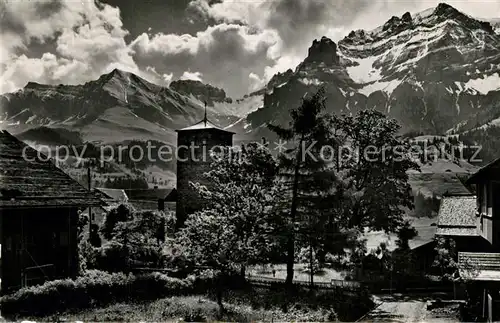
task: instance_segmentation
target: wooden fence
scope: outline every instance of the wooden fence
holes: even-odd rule
[[[354,292],[366,289],[375,294],[384,294],[396,292],[453,292],[453,284],[441,281],[417,280],[406,280],[398,282],[382,281],[366,282],[339,280],[333,279],[329,282],[314,282],[313,286],[307,281],[294,281],[293,284],[300,287],[327,290],[341,290]],[[278,287],[286,284],[284,279],[256,275],[246,276],[246,279],[251,285],[263,287]],[[134,268],[131,272],[138,273],[159,272],[176,276],[177,272],[171,269],[161,268],[146,268]]]
[[[293,284],[297,286],[305,287],[310,288],[310,287],[318,289],[341,289],[355,291],[362,289],[364,286],[364,284],[359,282],[353,281],[337,280],[333,279],[329,282],[314,282],[312,287],[309,281],[294,281]],[[277,278],[273,278],[261,276],[252,276],[247,276],[247,280],[253,285],[264,286],[274,286],[281,285],[285,284],[285,280]]]

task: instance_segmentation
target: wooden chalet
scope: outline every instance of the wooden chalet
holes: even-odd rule
[[[76,276],[78,269],[77,227],[80,211],[91,206],[100,206],[105,203],[95,194],[89,191],[71,178],[43,155],[17,139],[6,131],[0,131],[0,234],[2,267],[0,272],[2,292],[6,292],[53,279]]]
[[[477,228],[476,212],[477,206],[477,199],[475,195],[467,194],[469,195],[462,194],[458,195],[451,195],[443,196],[440,206],[437,227],[436,236],[451,238],[455,241],[457,249],[464,252],[470,252],[490,250],[492,246],[480,236],[480,232]]]
[[[455,239],[458,254],[458,260],[460,275],[473,283],[467,286],[469,294],[475,293],[477,299],[481,299],[482,313],[483,317],[490,322],[500,320],[500,178],[500,158],[482,168],[468,179],[466,185],[475,186],[476,196],[449,196],[443,198],[439,213],[437,235]]]

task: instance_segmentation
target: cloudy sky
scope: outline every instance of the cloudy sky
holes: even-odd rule
[[[437,5],[441,1],[427,0],[182,0],[106,0],[101,2],[84,0],[0,0],[0,93],[13,91],[24,86],[29,81],[54,84],[82,84],[116,68],[133,72],[153,82],[166,85],[172,80],[183,78],[198,79],[225,89],[230,96],[239,97],[263,85],[274,73],[295,67],[305,56],[312,41],[325,35],[337,41],[354,29],[374,29],[394,15],[400,16],[407,11],[415,13]],[[489,18],[500,17],[500,0],[451,0],[446,2],[471,16]]]

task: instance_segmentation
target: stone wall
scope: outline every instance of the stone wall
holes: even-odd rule
[[[217,146],[232,146],[232,133],[226,131],[215,129],[202,129],[196,130],[179,131],[178,136],[178,141],[179,157],[177,161],[177,203],[176,207],[177,227],[182,227],[187,216],[203,207],[203,201],[197,192],[190,187],[190,182],[211,186],[203,174],[210,170],[211,163],[210,152],[211,149],[217,150]],[[195,147],[189,149],[183,147]]]

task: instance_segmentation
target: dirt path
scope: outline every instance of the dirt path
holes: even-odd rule
[[[362,321],[379,322],[422,322],[426,315],[426,303],[419,301],[411,301],[407,302],[395,301],[385,301],[369,313]]]
[[[444,317],[435,318],[434,314],[427,310],[427,300],[429,300],[429,296],[412,296],[397,294],[392,295],[381,295],[375,296],[375,303],[380,304],[359,321],[366,322],[402,322],[406,323],[423,322],[445,322],[449,323],[454,322],[461,322],[457,319],[452,317],[448,318]]]

